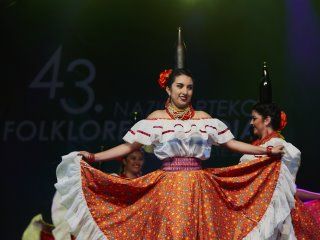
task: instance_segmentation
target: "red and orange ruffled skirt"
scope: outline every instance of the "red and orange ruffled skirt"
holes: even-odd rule
[[[106,174],[88,165],[75,152],[63,157],[62,163],[58,166],[57,173],[58,182],[55,186],[62,197],[62,204],[68,208],[66,219],[77,239],[119,239],[123,240],[142,239],[167,239],[174,240],[189,239],[194,240],[199,239],[217,239],[221,240],[250,239],[254,240],[270,238],[280,234],[287,235],[288,239],[294,239],[294,231],[289,227],[284,231],[283,222],[291,221],[291,212],[295,204],[294,194],[295,186],[289,171],[279,159],[263,158],[246,163],[224,168],[213,168],[201,170],[185,171],[168,171],[158,170],[136,179],[126,179]]]

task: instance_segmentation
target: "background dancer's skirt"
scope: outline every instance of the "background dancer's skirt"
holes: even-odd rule
[[[320,229],[320,200],[312,200],[314,201],[305,202],[304,204],[309,211],[314,217],[316,220],[319,227]]]
[[[320,238],[320,201],[318,200],[312,201],[305,203],[304,203],[296,197],[296,201],[294,209],[293,209],[291,214],[295,233],[297,239],[312,239],[319,240]]]
[[[62,204],[68,208],[66,218],[74,235],[79,239],[122,239],[172,239],[217,239],[221,240],[234,239],[267,239],[273,236],[276,231],[282,232],[282,223],[289,219],[291,221],[291,210],[294,206],[295,185],[290,173],[286,167],[279,159],[263,158],[246,163],[224,168],[212,168],[203,170],[168,172],[158,170],[136,179],[126,179],[106,174],[88,165],[75,152],[63,157],[62,163],[57,168],[58,182],[55,186],[62,197]],[[292,229],[286,232],[288,239],[294,239],[294,233]]]

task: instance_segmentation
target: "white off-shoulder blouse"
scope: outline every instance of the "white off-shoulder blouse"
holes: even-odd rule
[[[154,149],[154,154],[161,160],[171,157],[195,157],[204,160],[209,159],[212,145],[219,145],[227,142],[234,138],[234,136],[226,125],[221,121],[215,118],[209,118],[207,119],[173,120],[174,119],[145,119],[138,122],[129,130],[123,138],[123,140],[129,143],[137,142],[146,145],[152,145]]]

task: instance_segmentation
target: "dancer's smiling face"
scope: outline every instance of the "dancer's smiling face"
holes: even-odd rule
[[[270,124],[271,120],[270,116],[264,117],[256,111],[254,109],[251,114],[252,119],[251,120],[250,124],[252,125],[253,129],[253,131],[254,135],[255,135],[261,138],[261,137],[268,127],[270,127]]]
[[[179,109],[183,109],[187,107],[191,101],[191,100],[193,93],[193,82],[192,78],[186,75],[183,74],[176,77],[171,85],[166,87],[166,90],[169,96],[171,96],[171,100],[174,105]]]
[[[144,158],[143,153],[139,150],[135,150],[137,151],[132,152],[123,160],[124,168],[124,172],[129,172],[134,175],[139,175],[141,172],[142,167],[144,162]]]

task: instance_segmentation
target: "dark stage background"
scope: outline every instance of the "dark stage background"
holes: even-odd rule
[[[187,46],[187,62],[195,77],[195,93],[193,103],[196,109],[201,109],[226,122],[238,139],[244,139],[248,131],[250,108],[258,97],[258,88],[263,60],[268,62],[274,91],[274,100],[284,108],[288,115],[289,124],[283,132],[286,138],[302,151],[302,164],[297,180],[298,186],[320,192],[319,170],[320,162],[317,152],[319,148],[320,118],[319,110],[320,96],[320,19],[320,2],[316,0],[247,0],[243,1],[179,0],[149,1],[135,0],[79,1],[1,0],[1,120],[0,128],[1,150],[1,216],[2,222],[1,239],[19,239],[33,216],[41,212],[49,222],[51,202],[54,193],[55,169],[62,155],[77,150],[99,151],[102,146],[108,148],[120,143],[126,129],[130,127],[130,118],[133,111],[138,111],[144,116],[162,106],[167,96],[158,87],[156,81],[160,72],[172,66],[177,27],[181,25]],[[206,166],[225,166],[238,163],[239,155],[215,148],[212,159],[207,161]],[[148,172],[159,167],[160,162],[149,155],[144,171]],[[117,171],[118,162],[111,162],[100,166],[107,172]]]

